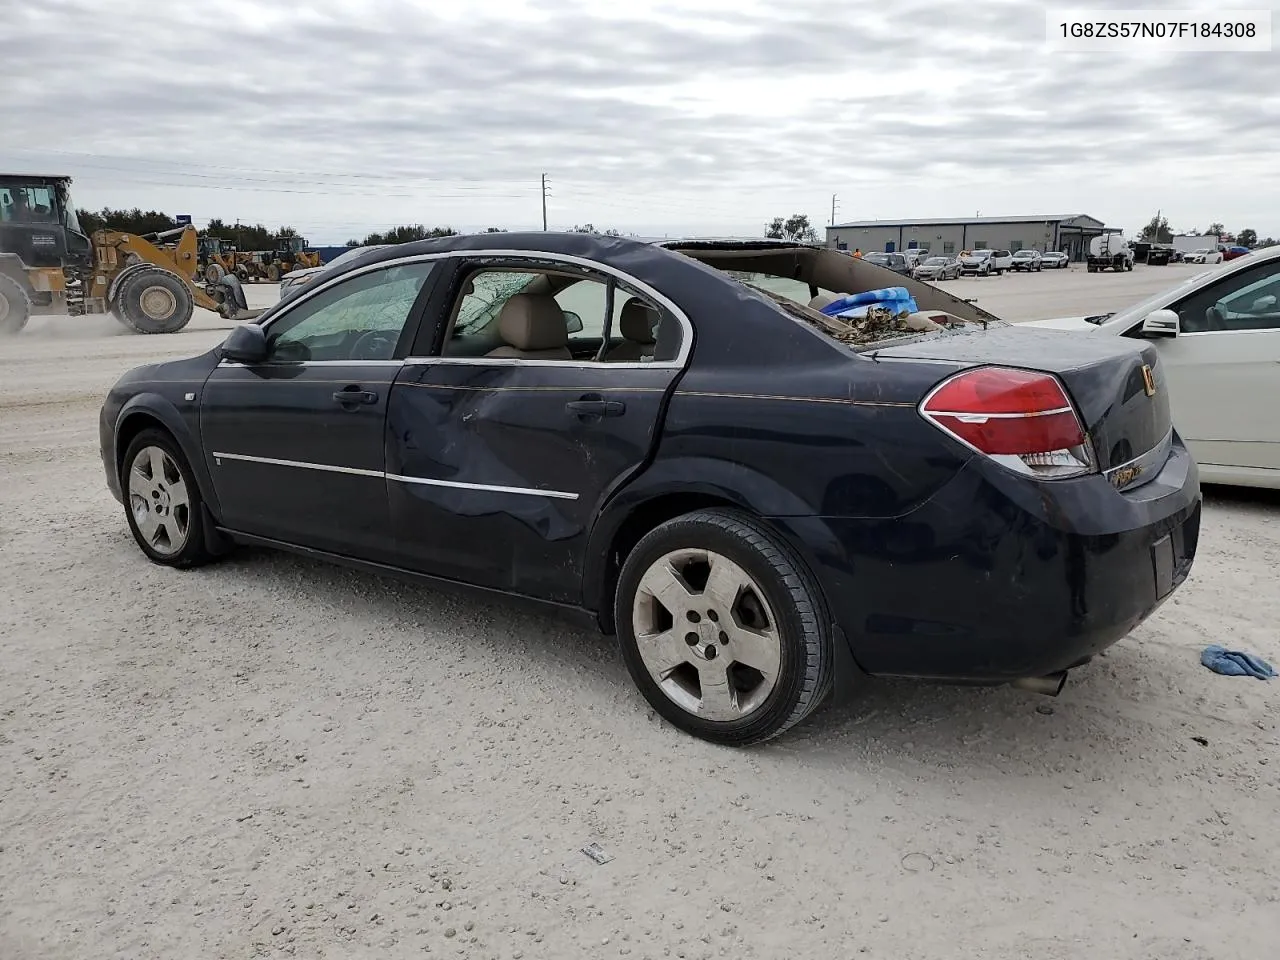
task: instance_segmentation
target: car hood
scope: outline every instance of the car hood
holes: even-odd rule
[[[1098,325],[1091,323],[1083,316],[1073,317],[1053,318],[1021,322],[1016,325],[1020,327],[1064,330],[1093,331],[1099,329]]]

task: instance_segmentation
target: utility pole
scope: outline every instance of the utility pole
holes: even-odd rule
[[[542,212],[542,227],[543,231],[547,231],[547,219],[546,198],[547,194],[546,175],[544,172],[541,177],[541,190]]]
[[[831,214],[830,225],[834,228],[837,205],[837,195],[833,193],[832,198]]]

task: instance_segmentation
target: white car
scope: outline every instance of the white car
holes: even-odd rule
[[[1225,268],[1198,273],[1179,286],[1120,312],[1098,316],[1031,321],[1024,326],[1079,331],[1079,335],[1120,336],[1155,340],[1160,358],[1160,377],[1168,387],[1174,425],[1200,465],[1201,477],[1204,482],[1280,489],[1280,341],[1280,250],[1277,246],[1231,261]]]
[[[1196,250],[1191,254],[1185,257],[1185,262],[1196,264],[1215,264],[1222,263],[1224,258],[1221,251],[1212,250],[1208,248],[1202,248]]]

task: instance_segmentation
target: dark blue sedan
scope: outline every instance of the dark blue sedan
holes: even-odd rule
[[[157,564],[191,568],[242,544],[269,545],[374,570],[498,591],[584,612],[617,643],[648,703],[679,728],[713,741],[741,746],[777,735],[865,674],[1022,685],[1056,694],[1066,675],[1142,623],[1186,577],[1195,552],[1201,503],[1196,466],[1173,427],[1157,353],[1150,342],[1014,328],[940,289],[835,251],[781,241],[686,241],[656,244],[584,234],[526,233],[443,238],[370,251],[309,284],[202,356],[134,369],[111,389],[101,413],[101,449],[108,482],[142,551]],[[906,286],[909,299],[867,305],[868,290]]]

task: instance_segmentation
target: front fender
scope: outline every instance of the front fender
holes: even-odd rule
[[[197,408],[192,407],[189,420],[171,400],[157,392],[145,391],[133,396],[124,404],[116,418],[114,434],[116,440],[114,454],[117,476],[121,470],[124,451],[118,439],[125,436],[131,437],[143,426],[137,421],[144,419],[159,423],[173,436],[181,449],[198,483],[201,496],[212,515],[218,519],[221,515],[220,506],[197,433]]]

